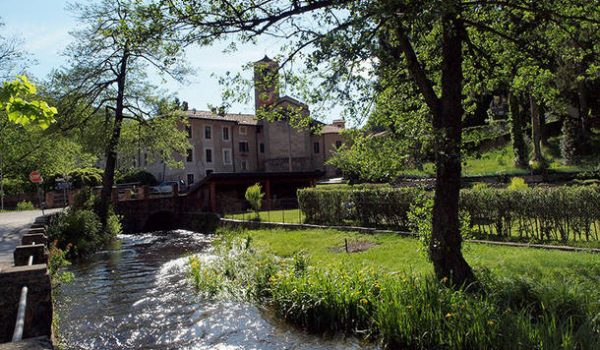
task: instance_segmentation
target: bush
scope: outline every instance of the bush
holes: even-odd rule
[[[139,169],[134,169],[129,171],[116,179],[116,183],[120,184],[127,183],[139,183],[146,186],[154,186],[158,185],[157,179],[150,173],[145,170]]]
[[[481,186],[471,189],[461,189],[460,204],[461,216],[472,229],[474,234],[484,238],[544,241],[598,240],[600,231],[600,186],[565,186],[545,188],[529,188],[521,178],[514,178],[508,189],[500,189]],[[318,187],[298,190],[299,205],[306,218],[307,223],[331,225],[359,225],[369,227],[381,227],[405,230],[409,228],[408,213],[417,200],[432,198],[432,193],[419,188],[403,188],[356,186],[348,186],[329,190]]]
[[[35,208],[32,202],[28,201],[20,201],[22,202],[18,202],[16,208],[19,211],[32,210],[36,209]]]
[[[257,183],[249,187],[248,187],[245,193],[245,198],[249,203],[253,210],[256,214],[256,218],[259,219],[258,213],[262,206],[262,200],[264,196],[264,193],[261,193],[262,189],[259,183]]]
[[[369,227],[385,227],[407,229],[408,225],[408,219],[407,215],[410,207],[419,193],[428,193],[418,188],[394,188],[387,186],[348,186],[344,188],[316,188],[302,189],[298,191],[299,206],[305,215],[308,223],[332,225],[357,225]]]
[[[523,178],[516,177],[512,177],[510,183],[507,188],[509,189],[507,190],[519,190],[526,189],[529,187]]]
[[[122,232],[120,218],[111,211],[109,215],[106,229],[102,231],[102,226],[98,216],[92,209],[78,209],[72,208],[67,211],[59,214],[51,224],[48,229],[48,235],[51,240],[57,241],[57,247],[61,249],[72,247],[68,252],[68,256],[72,258],[86,256],[104,247],[118,234]]]
[[[558,241],[565,242],[569,240],[598,240],[599,229],[597,220],[600,216],[600,192],[597,186],[562,186],[547,188],[527,188],[518,190],[508,189],[489,189],[477,191],[461,190],[460,207],[469,213],[475,230],[479,235],[491,237],[517,237],[521,239],[541,241]]]

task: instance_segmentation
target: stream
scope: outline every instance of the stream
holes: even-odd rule
[[[269,311],[248,303],[214,300],[199,296],[186,280],[185,273],[188,255],[199,254],[208,258],[211,253],[211,236],[180,230],[175,231],[119,236],[121,243],[120,249],[99,252],[86,262],[72,265],[68,268],[76,277],[72,283],[60,286],[56,292],[56,311],[59,316],[59,335],[65,349],[361,349],[366,346],[356,339],[339,336],[326,338],[308,334],[279,320]]]

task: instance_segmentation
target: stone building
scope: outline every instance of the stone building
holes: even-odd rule
[[[325,177],[334,177],[337,173],[336,169],[325,164],[336,148],[341,146],[343,142],[341,132],[345,127],[344,120],[336,120],[331,124],[326,125],[315,120],[311,121],[313,128],[295,128],[290,125],[291,113],[309,117],[309,109],[307,105],[289,96],[280,96],[278,86],[278,63],[266,57],[255,63],[255,114],[271,113],[269,120],[249,114],[214,113],[207,111],[188,110],[189,125],[187,129],[191,145],[187,154],[182,156],[184,164],[184,169],[167,168],[163,163],[150,164],[146,168],[160,180],[169,181],[183,180],[190,186],[212,173],[274,173],[291,172],[296,173],[322,171]]]

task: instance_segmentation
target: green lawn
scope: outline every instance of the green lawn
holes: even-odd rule
[[[432,271],[432,265],[421,250],[422,246],[418,240],[393,234],[383,234],[371,235],[333,230],[298,230],[271,229],[267,230],[249,230],[244,233],[252,237],[252,245],[268,253],[283,257],[289,257],[299,252],[307,253],[312,264],[320,266],[329,265],[352,267],[371,267],[388,272],[425,273]],[[535,278],[549,278],[562,282],[569,281],[600,284],[600,254],[579,253],[527,248],[504,247],[471,243],[465,243],[464,251],[467,261],[476,269],[488,269],[499,275],[508,276],[527,276]],[[365,251],[353,253],[344,253],[345,238],[350,242],[367,241],[375,244]]]
[[[260,220],[264,222],[273,222],[296,223],[303,223],[305,218],[304,214],[298,209],[291,209],[287,210],[279,210],[261,211],[259,212]],[[242,220],[252,220],[256,215],[252,212],[244,212],[246,213],[230,214],[225,214],[225,218],[235,219]]]
[[[276,315],[306,330],[320,333],[344,333],[394,349],[597,349],[600,339],[597,320],[600,313],[600,255],[475,244],[465,244],[464,251],[466,259],[476,270],[479,286],[468,291],[450,289],[440,283],[432,272],[432,265],[421,251],[421,244],[417,239],[391,234],[370,235],[332,230],[244,230],[239,228],[232,230],[222,229],[215,250],[217,258],[207,263],[196,257],[191,257],[189,278],[194,286],[206,294],[253,301],[271,309]],[[346,240],[350,249],[360,247],[368,249],[358,252],[346,253]]]

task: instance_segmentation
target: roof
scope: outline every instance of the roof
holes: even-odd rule
[[[321,134],[326,134],[339,133],[345,129],[340,126],[329,124],[324,126],[323,127],[321,130]]]
[[[251,114],[237,114],[229,113],[221,116],[210,111],[204,111],[188,110],[187,113],[188,117],[192,119],[199,119],[220,121],[224,121],[233,122],[242,125],[258,125],[258,121],[255,115]]]
[[[205,111],[189,110],[185,113],[187,113],[188,117],[192,119],[200,119],[207,120],[222,121],[234,123],[241,125],[248,125],[255,126],[259,124],[259,121],[254,114],[238,114],[232,113],[221,116],[210,111]],[[328,124],[330,125],[324,125],[321,130],[321,134],[325,134],[340,133],[344,128],[339,126]],[[312,119],[313,123],[323,124],[322,122]]]

